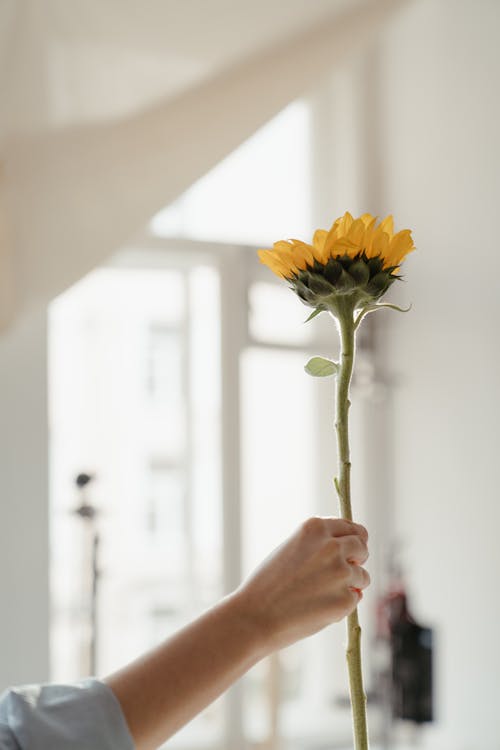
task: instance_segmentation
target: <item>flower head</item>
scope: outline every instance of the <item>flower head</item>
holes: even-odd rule
[[[279,276],[289,281],[292,288],[304,303],[319,310],[330,310],[335,313],[340,303],[351,305],[353,309],[371,304],[383,295],[398,276],[399,266],[404,259],[414,248],[410,230],[406,229],[394,234],[392,215],[377,224],[377,217],[367,214],[355,219],[347,212],[340,218],[336,219],[329,231],[320,229],[315,232],[312,245],[295,239],[278,241],[269,249],[259,250],[260,260]]]

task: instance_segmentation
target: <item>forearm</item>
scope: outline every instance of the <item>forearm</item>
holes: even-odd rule
[[[118,698],[138,750],[153,750],[177,731],[220,695],[235,681],[267,653],[264,637],[243,610],[237,594],[228,597],[159,646],[123,669],[104,680]]]

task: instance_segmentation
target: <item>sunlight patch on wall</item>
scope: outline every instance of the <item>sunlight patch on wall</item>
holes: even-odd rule
[[[265,244],[287,236],[307,237],[311,232],[310,183],[310,122],[309,107],[306,101],[300,100],[291,104],[197,182],[177,200],[153,217],[150,227],[153,233],[159,236],[189,237],[194,239],[245,244]]]

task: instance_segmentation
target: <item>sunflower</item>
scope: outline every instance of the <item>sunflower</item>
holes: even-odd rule
[[[317,312],[328,310],[336,314],[340,306],[354,310],[372,304],[382,296],[399,276],[399,267],[404,258],[415,249],[410,230],[406,229],[394,234],[393,217],[389,215],[377,225],[377,218],[367,213],[356,219],[348,211],[340,218],[336,219],[329,231],[320,229],[315,232],[312,245],[296,239],[275,242],[272,249],[263,249],[258,251],[261,262],[268,266],[274,273],[290,282],[291,287],[306,305],[316,308]]]

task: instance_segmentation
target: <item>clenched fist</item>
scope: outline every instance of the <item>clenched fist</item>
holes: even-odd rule
[[[241,613],[259,629],[269,651],[289,645],[300,639],[317,632],[326,626],[343,618],[355,609],[362,596],[362,591],[370,584],[370,576],[362,566],[368,558],[368,533],[363,526],[337,518],[312,517],[303,523],[294,534],[274,551],[233,595],[237,599]]]

